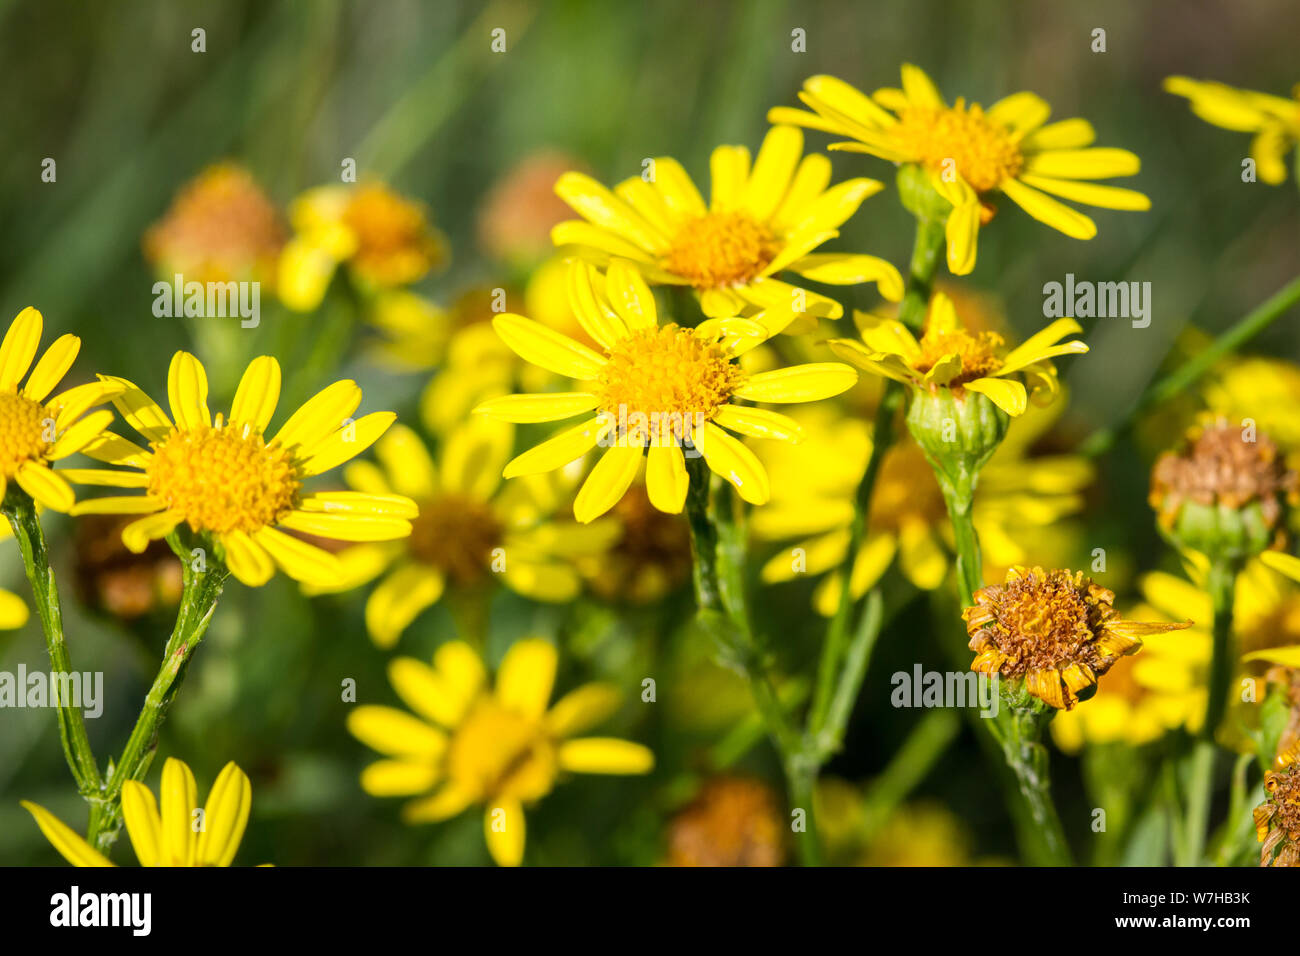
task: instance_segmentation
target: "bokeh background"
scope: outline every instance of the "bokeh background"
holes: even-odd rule
[[[1084,322],[1092,353],[1064,370],[1072,402],[1053,439],[1062,448],[1122,415],[1191,324],[1213,335],[1295,274],[1299,231],[1293,182],[1277,188],[1239,180],[1248,138],[1208,128],[1159,83],[1177,72],[1285,95],[1294,83],[1300,7],[1290,0],[1055,3],[868,2],[401,2],[0,2],[0,317],[36,304],[52,332],[75,331],[85,342],[76,374],[111,370],[161,394],[170,353],[195,344],[191,326],[151,314],[153,273],[141,254],[141,237],[186,180],[223,157],[241,161],[280,204],[312,185],[336,181],[343,157],[428,205],[451,246],[450,266],[417,287],[437,302],[514,277],[482,247],[480,213],[494,185],[519,162],[550,150],[612,182],[640,171],[642,158],[671,153],[705,184],[709,151],[718,143],[759,144],[770,105],[791,105],[805,76],[830,72],[865,89],[897,84],[899,62],[921,64],[947,93],[986,102],[1028,88],[1052,102],[1055,117],[1086,116],[1097,127],[1099,144],[1137,151],[1144,169],[1131,185],[1152,197],[1150,214],[1097,213],[1099,238],[1083,244],[1045,230],[1011,207],[983,234],[971,287],[996,293],[1018,335],[1041,325],[1043,283],[1065,277],[1152,282],[1155,314],[1147,330],[1115,318]],[[370,754],[344,731],[340,681],[355,677],[361,701],[388,701],[383,655],[365,637],[358,599],[308,600],[283,576],[257,591],[231,586],[163,734],[160,753],[185,758],[205,789],[228,758],[251,774],[255,809],[239,862],[293,864],[486,863],[477,813],[436,827],[404,828],[394,802],[364,796],[356,778]],[[493,602],[491,653],[525,633],[552,634],[563,648],[560,690],[597,676],[623,683],[631,701],[609,729],[652,745],[660,763],[649,779],[589,778],[563,786],[529,818],[529,861],[540,863],[655,863],[665,858],[669,820],[722,767],[780,787],[771,749],[745,732],[746,691],[689,641],[689,594],[631,613],[590,597],[561,608],[533,606],[504,592]],[[842,755],[829,766],[850,801],[901,786],[909,796],[904,822],[939,845],[934,861],[1015,858],[1011,828],[968,729],[935,722],[941,754],[910,779],[878,776],[924,712],[889,707],[889,674],[912,666],[943,667],[930,601],[905,599],[874,658]],[[78,555],[73,522],[48,518],[76,668],[105,671],[105,712],[90,728],[101,761],[124,741],[171,621],[165,611],[125,624],[74,599]],[[84,818],[64,765],[50,711],[0,711],[0,862],[51,863],[57,859],[17,801],[32,798],[79,826]],[[1078,548],[1105,547],[1128,573],[1161,561],[1146,499],[1144,451],[1127,441],[1103,461]],[[821,631],[798,584],[756,598],[791,672],[811,661]],[[890,191],[864,205],[837,242],[906,264],[912,225]],[[350,354],[334,376],[359,380],[369,409],[394,408],[410,420],[426,375],[396,375]],[[0,636],[0,670],[46,663],[36,621]],[[435,608],[407,633],[400,650],[422,657],[453,632],[449,614]],[[1057,756],[1056,795],[1066,817],[1088,812],[1078,761]],[[1294,323],[1279,323],[1253,346],[1265,354],[1299,357]],[[836,175],[890,176],[881,162],[833,153]],[[0,547],[0,583],[27,595],[15,546]],[[658,703],[644,706],[634,693],[645,675],[658,679]],[[43,158],[57,160],[57,182],[41,182]],[[1091,52],[1092,30],[1106,29],[1106,53]],[[206,30],[206,53],[191,52],[193,28]],[[494,28],[505,29],[507,52],[491,52]],[[807,52],[791,52],[793,29],[805,30]],[[873,288],[845,291],[866,308]],[[284,342],[287,368],[304,341]]]

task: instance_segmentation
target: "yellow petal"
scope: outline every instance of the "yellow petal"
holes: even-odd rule
[[[561,767],[571,772],[601,774],[643,774],[651,772],[654,765],[654,756],[652,751],[642,745],[615,738],[580,738],[560,743],[558,758]]]
[[[388,669],[389,680],[397,694],[413,711],[443,727],[454,727],[459,723],[469,702],[465,697],[463,688],[451,678],[442,674],[424,662],[411,657],[396,657],[390,663]]]
[[[152,541],[166,537],[183,519],[183,514],[175,511],[164,511],[144,517],[130,523],[123,529],[121,537],[126,548],[136,554],[143,554]]]
[[[777,125],[769,130],[761,146],[748,181],[740,198],[741,203],[757,221],[764,222],[770,218],[785,195],[803,151],[803,134],[797,127]]]
[[[445,582],[443,575],[431,567],[412,563],[397,568],[375,588],[366,603],[365,616],[368,632],[380,648],[392,647],[404,631],[423,611],[437,602],[443,593]]]
[[[55,472],[44,465],[33,461],[26,461],[19,468],[15,477],[20,487],[37,502],[52,510],[65,513],[71,510],[75,503],[75,495],[70,485]]]
[[[37,351],[42,333],[43,317],[35,308],[27,307],[20,312],[11,324],[0,346],[0,391],[16,391],[18,383],[29,369]]]
[[[417,760],[380,760],[365,767],[361,776],[361,787],[370,795],[379,797],[404,796],[426,793],[442,778],[437,764],[421,759]]]
[[[852,367],[839,363],[809,363],[757,374],[748,377],[733,393],[734,397],[757,402],[774,403],[786,403],[814,401],[837,395],[851,388],[857,381],[857,373]]]
[[[1149,209],[1151,205],[1149,198],[1140,192],[1112,186],[1026,174],[1019,177],[1025,184],[1072,201],[1079,202],[1096,207],[1121,210],[1142,211]]]
[[[712,153],[710,158],[711,192],[710,208],[715,211],[735,208],[739,204],[748,177],[750,160],[749,150],[742,146],[718,146]]]
[[[458,815],[476,799],[476,794],[469,790],[449,782],[430,797],[408,803],[404,808],[402,814],[403,820],[408,823],[438,822]]]
[[[138,432],[151,442],[161,442],[166,438],[172,427],[172,422],[158,405],[140,388],[127,380],[119,377],[100,375],[101,380],[119,389],[118,393],[111,397],[112,403],[125,420]]]
[[[353,414],[359,406],[362,399],[362,392],[355,382],[350,380],[342,380],[333,383],[320,391],[300,407],[283,425],[273,439],[286,449],[292,450],[299,446],[314,444],[341,427]]]
[[[181,761],[169,757],[164,766],[160,791],[161,799],[161,838],[164,859],[172,866],[195,866],[197,846],[197,834],[194,828],[195,817],[193,812],[197,807],[197,788],[193,774],[189,767]]]
[[[498,799],[487,806],[484,819],[485,836],[490,854],[498,865],[504,867],[514,867],[522,864],[526,835],[526,826],[522,804],[516,799]]]
[[[301,453],[305,455],[300,464],[301,475],[310,476],[325,472],[362,453],[381,437],[397,418],[394,412],[373,412],[347,424],[313,445],[302,448]]]
[[[615,259],[610,262],[606,276],[606,295],[614,310],[632,330],[654,328],[658,323],[654,296],[635,266],[625,260]]]
[[[140,866],[151,867],[170,865],[163,855],[162,825],[156,800],[150,789],[138,781],[130,780],[124,783],[121,792],[121,806],[126,827]]]
[[[225,552],[224,557],[227,567],[237,580],[249,587],[258,587],[268,582],[274,574],[275,566],[269,554],[244,531],[234,530],[221,535],[220,540]]]
[[[411,523],[404,519],[388,516],[348,514],[323,514],[296,510],[290,512],[280,520],[280,526],[298,532],[341,541],[362,542],[389,541],[409,536],[412,530]]]
[[[58,852],[69,862],[78,867],[112,867],[113,863],[95,850],[80,836],[43,807],[28,801],[19,802],[34,817],[41,831]]]
[[[561,175],[555,186],[555,193],[582,216],[594,224],[605,228],[647,250],[660,251],[666,247],[666,240],[625,202],[608,189],[585,174],[571,171]]]
[[[232,864],[245,831],[251,808],[251,786],[247,776],[234,762],[228,762],[213,785],[204,808],[204,829],[199,838],[196,856],[198,865],[228,867]]]
[[[505,478],[544,473],[560,468],[580,458],[596,446],[601,436],[609,428],[599,419],[594,419],[558,434],[512,459],[504,468],[503,474]]]
[[[68,426],[64,431],[59,434],[55,442],[46,450],[45,457],[52,461],[60,460],[78,452],[97,439],[112,422],[113,416],[109,410],[105,409],[90,414]]]
[[[653,444],[648,448],[646,478],[646,488],[649,499],[653,506],[664,513],[677,514],[683,510],[689,483],[682,450],[675,444]]]
[[[1075,239],[1092,239],[1096,234],[1096,225],[1090,218],[1039,191],[1014,180],[1007,179],[1000,187],[1004,193],[1034,218]]]
[[[526,361],[555,373],[579,380],[592,380],[598,378],[605,361],[603,357],[565,335],[524,316],[506,313],[492,319],[492,326],[508,347]]]
[[[231,408],[230,419],[232,424],[252,424],[257,431],[265,431],[276,409],[280,394],[282,375],[281,368],[277,360],[270,356],[259,356],[249,364],[240,380]]]
[[[582,686],[565,695],[551,708],[546,718],[548,730],[555,738],[564,738],[583,731],[600,723],[616,712],[622,696],[614,685],[603,683],[590,683]]]
[[[180,428],[195,429],[212,424],[207,404],[208,384],[204,367],[191,353],[179,351],[173,356],[168,375],[168,393],[173,419]]]
[[[498,701],[504,706],[522,715],[532,718],[541,718],[546,712],[553,687],[557,663],[557,655],[554,645],[543,639],[524,639],[515,642],[506,653],[498,670],[495,691]]]
[[[347,717],[347,726],[350,733],[368,747],[385,756],[439,758],[445,752],[448,738],[444,732],[397,708],[369,705],[354,707]]]
[[[71,334],[64,334],[50,346],[32,371],[22,391],[23,395],[35,402],[42,402],[58,385],[75,360],[79,351],[80,338]]]
[[[1014,417],[1024,413],[1027,406],[1027,395],[1024,385],[1018,381],[1004,378],[981,378],[964,384],[966,389],[986,395],[991,401],[1008,414]]]
[[[1066,179],[1104,179],[1121,176],[1136,175],[1140,170],[1140,158],[1128,150],[1101,147],[1072,150],[1053,150],[1037,153],[1027,158],[1024,171],[1029,174]]]
[[[337,557],[316,546],[266,526],[252,535],[254,541],[267,551],[278,566],[293,579],[302,583],[329,585],[338,580],[342,573]]]
[[[574,501],[573,512],[578,521],[587,523],[605,513],[621,499],[636,476],[643,456],[643,451],[640,446],[619,445],[606,449],[590,472]]]
[[[804,430],[794,419],[776,412],[759,408],[726,404],[719,408],[713,419],[720,426],[753,437],[766,438],[797,443],[804,438]]]
[[[474,409],[474,413],[510,423],[541,423],[562,420],[595,408],[599,401],[596,395],[586,392],[548,393],[536,394],[517,394],[497,397],[481,403]]]
[[[732,484],[744,500],[755,505],[765,504],[771,496],[768,474],[753,452],[742,443],[711,422],[707,422],[702,428],[696,430],[694,436],[695,447],[703,456],[711,470]]]
[[[1095,131],[1091,123],[1082,118],[1071,118],[1044,126],[1025,136],[1021,143],[1022,149],[1028,152],[1038,152],[1050,150],[1071,149],[1089,146],[1095,139]]]

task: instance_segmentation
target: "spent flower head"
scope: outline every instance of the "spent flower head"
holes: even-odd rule
[[[1141,647],[1141,636],[1189,627],[1192,623],[1141,623],[1124,620],[1113,606],[1114,593],[1084,577],[1082,572],[1015,567],[1008,571],[1004,584],[986,586],[975,593],[975,605],[962,611],[970,638],[969,646],[977,655],[970,667],[980,673],[1022,683],[1026,692],[1056,709],[1070,709],[1122,655],[1134,653]]]

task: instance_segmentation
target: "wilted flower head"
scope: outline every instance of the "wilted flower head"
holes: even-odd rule
[[[250,281],[274,282],[277,258],[288,234],[279,212],[247,169],[231,162],[221,162],[208,167],[179,190],[166,214],[149,228],[142,241],[144,256],[160,275],[183,274],[187,280],[202,282]]]
[[[674,866],[780,866],[785,855],[783,844],[784,825],[773,790],[758,780],[730,776],[714,778],[705,784],[694,801],[674,817],[669,826],[668,864]]]
[[[1264,785],[1267,796],[1265,802],[1254,809],[1257,838],[1261,843],[1260,866],[1287,867],[1300,866],[1300,764],[1291,758],[1281,771],[1266,771]]]
[[[976,604],[963,610],[972,649],[977,655],[971,666],[976,672],[1022,681],[1029,694],[1058,709],[1071,709],[1079,699],[1079,693],[1092,686],[1121,656],[1138,651],[1143,635],[1188,627],[1192,623],[1143,623],[1124,621],[1113,606],[1114,593],[1073,571],[1015,567],[1009,570],[1004,585],[990,585],[974,593]]]
[[[556,182],[563,174],[581,165],[571,157],[556,151],[540,151],[525,158],[506,172],[485,198],[476,222],[479,245],[491,257],[502,262],[527,264],[541,260],[552,250],[551,228],[570,217],[571,209],[553,190]]]
[[[1167,452],[1158,459],[1152,471],[1150,503],[1157,510],[1159,524],[1182,545],[1210,555],[1221,554],[1230,557],[1245,557],[1277,544],[1284,535],[1283,509],[1300,495],[1300,479],[1287,467],[1276,444],[1266,435],[1242,428],[1220,418],[1189,430],[1186,446],[1178,452]]]

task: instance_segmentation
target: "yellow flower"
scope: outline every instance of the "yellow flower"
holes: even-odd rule
[[[1029,377],[1035,391],[1043,390],[1051,400],[1059,386],[1051,359],[1062,355],[1086,353],[1089,347],[1079,339],[1057,344],[1065,336],[1081,332],[1080,324],[1069,318],[1058,319],[1009,352],[1001,336],[993,332],[970,332],[961,324],[951,299],[940,291],[932,296],[923,337],[918,341],[901,321],[879,318],[873,324],[863,315],[862,341],[835,338],[828,343],[836,354],[862,369],[900,382],[916,391],[937,392],[945,387],[959,397],[964,389],[983,394],[1010,416],[1023,415],[1027,406],[1027,391],[1019,376]]]
[[[403,286],[417,281],[446,259],[445,241],[430,224],[423,206],[396,193],[380,182],[369,182],[351,186],[340,185],[317,187],[301,195],[290,208],[291,222],[296,233],[282,253],[279,270],[279,293],[286,306],[297,311],[310,311],[319,305],[339,264],[346,262],[351,275],[367,290]]]
[[[653,753],[643,746],[619,739],[573,737],[611,715],[619,703],[616,689],[598,682],[580,686],[548,709],[558,659],[554,646],[541,639],[527,639],[514,642],[501,662],[494,689],[489,688],[482,661],[470,645],[458,640],[440,646],[432,667],[408,656],[394,659],[389,666],[390,681],[399,696],[418,716],[387,706],[357,706],[347,718],[351,734],[387,758],[367,766],[361,777],[362,786],[371,796],[421,796],[405,805],[403,816],[408,823],[438,822],[456,816],[474,803],[485,806],[485,834],[489,850],[499,865],[512,866],[522,862],[525,839],[524,805],[533,803],[552,791],[559,773],[644,774],[653,769]]]
[[[128,833],[140,865],[147,867],[231,867],[246,828],[251,805],[251,788],[248,778],[234,762],[227,763],[212,786],[205,808],[198,809],[196,781],[190,768],[182,761],[170,757],[164,765],[160,792],[161,810],[151,791],[139,781],[127,781],[122,788],[122,811]],[[43,807],[24,800],[21,805],[31,813],[44,835],[65,859],[76,867],[110,867],[114,864]],[[202,820],[202,827],[195,828],[195,820]]]
[[[1235,356],[1220,365],[1203,383],[1200,390],[1202,398],[1210,411],[1231,421],[1244,424],[1248,418],[1259,431],[1266,433],[1289,453],[1300,451],[1300,419],[1291,410],[1300,404],[1300,369],[1293,362],[1256,356],[1240,357]]]
[[[654,174],[650,182],[638,175],[610,190],[582,173],[568,172],[556,182],[556,192],[584,218],[558,224],[551,233],[556,245],[573,245],[602,267],[613,257],[629,259],[652,282],[694,287],[705,315],[722,318],[770,308],[835,319],[843,314],[839,302],[773,278],[786,269],[815,282],[844,285],[875,281],[884,297],[897,302],[904,292],[901,277],[891,263],[873,256],[812,251],[838,235],[838,228],[855,213],[863,201],[884,187],[880,182],[859,177],[829,188],[832,166],[825,155],[803,154],[803,133],[795,127],[779,126],[769,131],[751,168],[749,149],[741,146],[719,146],[711,156],[712,195],[708,207],[682,165],[667,156],[654,159]]]
[[[970,639],[969,647],[977,655],[970,668],[976,672],[1023,682],[1028,693],[1055,708],[1069,710],[1079,702],[1079,693],[1095,685],[1121,656],[1137,652],[1147,635],[1189,627],[1191,623],[1142,623],[1124,620],[1113,607],[1114,593],[1084,577],[1082,572],[1018,567],[1009,570],[1004,584],[987,586],[974,593],[976,605],[962,610]]]
[[[712,319],[694,329],[659,324],[654,297],[640,274],[628,261],[614,259],[606,277],[580,261],[571,270],[571,300],[577,317],[591,338],[601,344],[602,354],[521,315],[505,314],[492,322],[504,341],[523,359],[586,384],[586,389],[574,392],[508,395],[482,403],[475,412],[515,423],[549,422],[597,411],[597,415],[514,458],[505,468],[505,477],[545,473],[580,458],[598,445],[606,448],[574,500],[574,514],[584,524],[606,512],[620,499],[636,477],[647,449],[646,485],[651,502],[663,512],[681,512],[689,485],[682,445],[688,440],[710,469],[734,485],[744,500],[761,505],[771,496],[768,476],[754,453],[723,427],[749,436],[798,441],[799,427],[786,415],[734,403],[734,399],[773,403],[814,401],[839,394],[857,382],[856,371],[840,363],[813,363],[750,375],[735,360],[792,320],[788,312],[771,327],[759,319]]]
[[[103,378],[121,392],[111,399],[127,422],[150,442],[148,450],[109,432],[83,450],[90,458],[135,470],[89,469],[69,473],[79,483],[141,489],[143,494],[92,499],[78,504],[75,514],[131,514],[143,516],[123,529],[123,542],[137,554],[184,522],[192,531],[212,535],[231,574],[250,587],[267,583],[277,566],[297,581],[327,586],[339,580],[341,568],[335,556],[285,531],[347,541],[389,540],[409,535],[416,505],[402,496],[329,491],[304,492],[304,480],[338,466],[366,450],[396,419],[392,412],[376,412],[351,420],[362,399],[361,389],[350,380],[336,382],[302,405],[269,440],[263,435],[276,409],[281,387],[281,368],[274,358],[262,355],[249,363],[236,392],[228,421],[219,413],[213,421],[207,406],[208,384],[203,366],[193,355],[182,351],[174,355],[167,380],[172,419],[137,386],[122,378]]]
[[[821,75],[807,79],[799,98],[815,112],[777,106],[768,113],[770,123],[792,123],[852,139],[829,148],[870,154],[900,164],[913,164],[923,169],[935,191],[953,206],[946,223],[948,267],[955,274],[968,274],[975,266],[978,229],[995,214],[990,198],[1001,192],[1032,217],[1076,239],[1092,239],[1097,232],[1094,221],[1052,196],[1102,208],[1146,211],[1150,199],[1135,191],[1088,181],[1137,174],[1140,158],[1125,149],[1090,148],[1096,134],[1088,121],[1076,118],[1045,125],[1051,106],[1032,92],[1019,92],[1003,98],[988,109],[960,98],[950,107],[925,72],[909,63],[902,66],[902,89],[882,88],[869,97],[836,77]]]
[[[648,604],[662,599],[688,580],[691,574],[692,556],[689,527],[675,516],[660,511],[651,504],[643,482],[632,484],[628,492],[610,511],[608,517],[617,524],[617,539],[600,552],[582,556],[577,561],[577,565],[592,592],[609,602]]]
[[[453,318],[447,311],[425,297],[405,289],[391,289],[380,293],[365,314],[365,319],[379,334],[379,340],[369,345],[367,355],[377,363],[400,372],[425,370],[438,366],[443,360],[453,325]]]
[[[277,260],[287,236],[280,214],[248,171],[233,162],[221,162],[208,167],[180,189],[165,216],[149,228],[143,239],[143,253],[158,274],[169,281],[175,273],[183,274],[187,281],[212,282],[250,280],[274,284]]]
[[[49,397],[71,367],[80,349],[80,337],[67,333],[55,341],[32,368],[41,338],[44,319],[39,311],[28,306],[14,320],[0,345],[0,498],[12,481],[40,505],[61,512],[67,512],[74,506],[75,494],[65,478],[48,466],[81,450],[100,436],[113,419],[112,411],[104,409],[86,414],[92,408],[112,398],[121,388],[109,382],[80,385]],[[31,374],[22,388],[18,383],[31,369]]]
[[[1181,76],[1171,76],[1164,81],[1164,88],[1167,92],[1187,98],[1194,113],[1210,124],[1230,130],[1254,134],[1250,147],[1250,156],[1256,161],[1259,178],[1269,184],[1279,184],[1286,179],[1285,155],[1300,139],[1300,83],[1295,87],[1291,99],[1268,94],[1234,88],[1214,81],[1200,81]]]
[[[398,494],[414,500],[419,508],[410,536],[396,542],[361,544],[339,554],[345,577],[333,590],[346,590],[386,574],[367,600],[365,615],[368,632],[379,647],[391,647],[420,613],[437,602],[448,587],[469,591],[489,585],[495,577],[518,594],[544,602],[566,602],[576,597],[582,585],[572,560],[600,553],[618,536],[618,525],[607,521],[584,527],[549,519],[563,499],[556,483],[539,476],[501,489],[501,469],[511,452],[513,427],[479,418],[458,427],[442,442],[438,462],[414,431],[397,424],[374,445],[380,464],[353,462],[344,472],[349,485],[361,493],[386,499]]]
[[[769,560],[760,573],[765,582],[777,582],[830,572],[813,593],[817,611],[830,616],[838,605],[842,583],[838,572],[847,551],[855,495],[871,453],[871,429],[867,423],[824,406],[806,409],[794,416],[807,437],[796,449],[779,443],[763,447],[760,457],[773,479],[774,494],[770,503],[750,518],[751,533],[758,540],[791,541]],[[855,560],[851,580],[852,596],[860,598],[896,560],[905,577],[917,587],[928,591],[941,586],[949,569],[950,526],[940,488],[920,447],[906,436],[886,452],[878,473],[862,547]],[[1075,456],[1029,457],[1020,429],[1032,425],[1037,435],[1040,423],[1025,416],[1015,422],[1005,444],[983,470],[972,516],[992,569],[1023,563],[1028,557],[1026,546],[1047,528],[1082,506],[1080,491],[1093,479],[1089,463]]]

